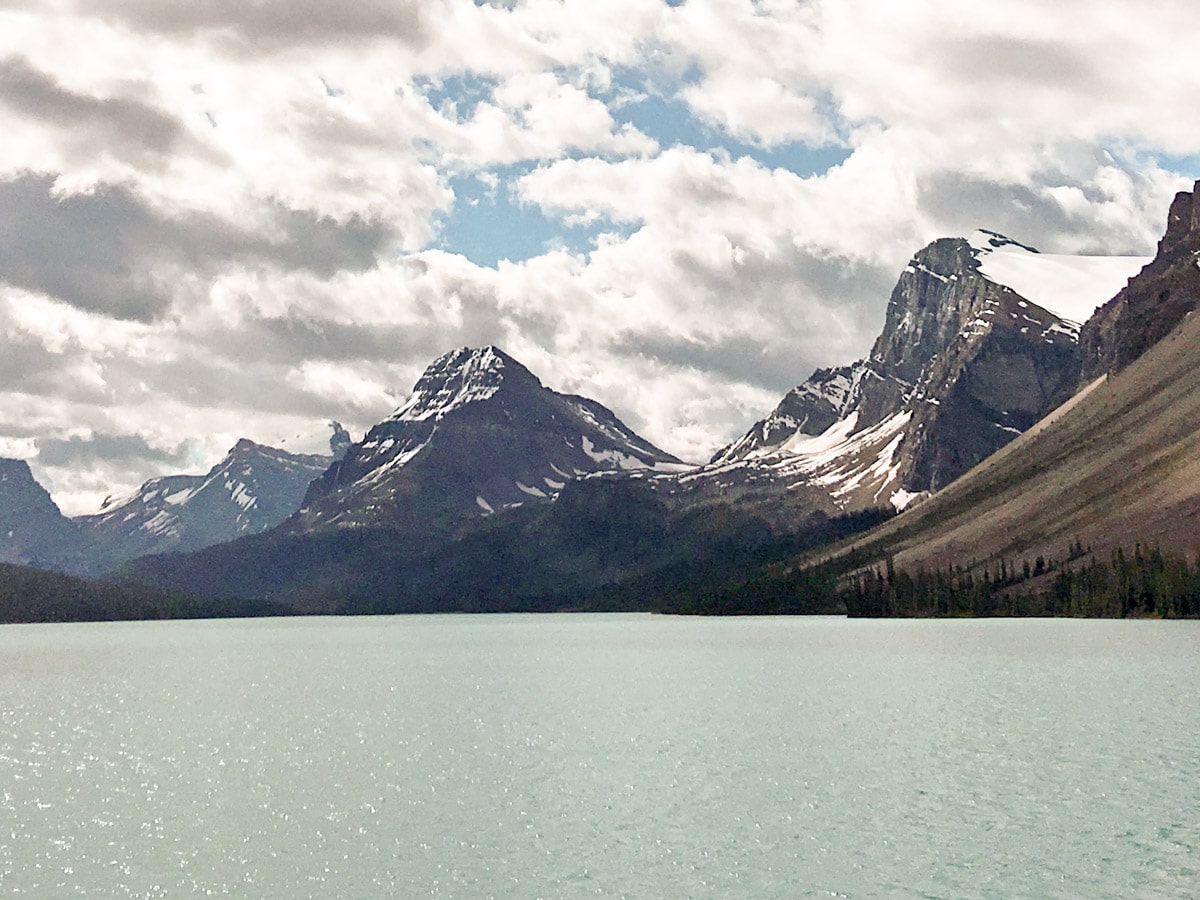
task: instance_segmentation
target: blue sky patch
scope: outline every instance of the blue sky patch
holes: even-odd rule
[[[512,187],[519,178],[534,168],[530,165],[506,167],[496,172],[499,181],[494,188],[479,176],[462,176],[450,180],[457,199],[453,208],[442,220],[439,238],[433,245],[437,248],[462,254],[476,264],[493,268],[503,259],[519,262],[559,248],[579,255],[592,251],[599,234],[619,232],[627,236],[637,228],[631,225],[615,226],[606,220],[583,225],[569,225],[560,220],[548,217],[535,205],[519,202]]]

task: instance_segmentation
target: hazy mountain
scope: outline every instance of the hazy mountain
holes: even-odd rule
[[[100,512],[76,520],[94,540],[97,568],[103,569],[140,555],[175,550],[193,550],[267,530],[296,512],[312,480],[322,474],[334,460],[333,455],[296,455],[242,438],[208,474],[164,476],[147,481],[129,497],[106,499]],[[344,448],[345,431],[337,426],[330,444]]]
[[[89,541],[78,525],[63,515],[46,490],[35,480],[28,464],[22,460],[0,458],[0,562],[80,573],[87,568],[85,553]]]

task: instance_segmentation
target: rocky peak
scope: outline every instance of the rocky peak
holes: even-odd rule
[[[773,452],[797,435],[815,436],[824,432],[844,415],[861,373],[861,364],[817,370],[803,383],[789,392],[774,411],[765,419],[759,421],[740,439],[719,450],[711,459],[711,463],[719,465],[759,454]]]
[[[1196,237],[1200,232],[1200,199],[1196,198],[1200,190],[1200,181],[1196,181],[1193,192],[1181,192],[1177,193],[1169,209],[1166,231],[1158,246],[1158,254],[1163,255],[1169,254],[1182,244],[1187,243],[1190,250],[1196,242]]]
[[[489,399],[508,384],[522,384],[532,388],[542,388],[541,383],[530,371],[493,345],[482,348],[462,348],[449,352],[433,362],[418,380],[409,399],[391,418],[404,421],[417,421],[440,418],[450,411],[465,405]]]
[[[980,279],[976,251],[964,238],[944,238],[935,241],[917,253],[903,271],[889,299],[884,326],[868,357],[880,374],[910,385],[915,383],[931,359],[941,354],[962,329],[965,316],[976,303],[979,286],[969,284],[969,280]]]
[[[251,440],[246,438],[240,438],[230,450],[227,455],[228,457],[239,458],[244,458],[260,454],[264,449],[262,446]]]
[[[542,385],[530,371],[495,347],[455,350],[434,361],[416,383],[409,401],[389,418],[376,425],[312,486],[290,528],[300,531],[378,525],[427,533],[525,504],[552,500],[568,481],[593,474],[681,467],[679,461],[640,438],[602,405],[586,398],[558,393]]]
[[[981,256],[1005,248],[1014,248],[1032,253],[1040,253],[1036,248],[1023,244],[1004,235],[987,229],[978,229],[966,239],[972,248],[977,259]]]
[[[25,564],[37,567],[79,571],[79,561],[77,557],[83,547],[78,529],[70,520],[65,518],[44,487],[35,480],[27,461],[0,457],[0,562]]]
[[[334,420],[328,423],[333,432],[329,440],[329,446],[331,455],[333,460],[338,460],[342,459],[349,448],[354,442],[350,434],[339,421]]]

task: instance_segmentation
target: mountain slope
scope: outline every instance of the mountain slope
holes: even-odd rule
[[[1067,403],[945,490],[841,551],[856,549],[865,563],[890,553],[901,567],[979,563],[998,557],[1062,557],[1076,540],[1098,553],[1143,542],[1192,556],[1200,546],[1200,332],[1200,319],[1188,313],[1200,300],[1200,274],[1194,261],[1200,257],[1200,218],[1176,215],[1193,202],[1176,199],[1159,255],[1086,325],[1084,372],[1117,368],[1110,374],[1100,374]],[[1162,338],[1139,351],[1158,329],[1145,330],[1155,318],[1154,298],[1161,304],[1162,319],[1178,323]]]
[[[343,459],[312,484],[299,513],[285,526],[293,533],[313,532],[332,527],[386,526],[413,530],[452,529],[459,523],[552,498],[569,480],[603,472],[663,471],[685,468],[676,458],[652,446],[621,423],[607,408],[587,398],[559,394],[545,387],[529,370],[495,347],[456,350],[435,360],[419,379],[408,402],[349,449]]]

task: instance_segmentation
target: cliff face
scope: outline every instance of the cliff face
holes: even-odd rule
[[[891,503],[901,507],[915,495],[939,490],[1018,435],[1068,397],[1078,381],[1080,360],[1076,325],[1034,303],[981,271],[981,261],[997,251],[1036,259],[1037,252],[995,233],[977,232],[970,238],[940,238],[918,252],[904,269],[889,299],[884,326],[867,359],[841,369],[820,370],[788,395],[770,416],[714,457],[713,493],[731,494],[739,483],[761,485],[773,479],[786,482],[793,499],[811,507],[850,510]],[[704,493],[705,478],[689,478],[692,493]]]
[[[1159,243],[1156,256],[1129,285],[1101,308],[1084,326],[1081,333],[1084,381],[1123,369],[1163,338],[1194,310],[1200,298],[1200,181],[1192,191],[1177,194],[1169,210],[1166,232]]]

